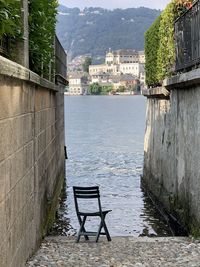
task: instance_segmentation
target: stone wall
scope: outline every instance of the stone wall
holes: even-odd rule
[[[62,185],[64,177],[64,103],[63,90],[62,86],[57,86],[43,79],[26,69],[0,56],[0,234],[1,238],[0,243],[0,257],[1,267],[23,267],[27,259],[35,251],[52,220],[58,202],[58,198]]]
[[[200,155],[200,75],[199,70],[195,70],[185,74],[181,74],[165,81],[164,85],[170,92],[170,97],[168,100],[160,91],[160,95],[151,93],[145,94],[148,98],[145,139],[144,158],[143,184],[156,200],[162,204],[170,216],[178,220],[188,231],[194,235],[200,235],[200,169],[199,167]]]

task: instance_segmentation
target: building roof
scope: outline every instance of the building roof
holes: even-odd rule
[[[146,53],[143,51],[138,51],[138,54],[142,54],[142,55]]]
[[[95,65],[89,65],[89,68],[94,67],[106,67],[108,65],[104,64],[97,64]]]
[[[112,86],[114,84],[112,82],[108,82],[104,83],[103,82],[99,82],[99,85],[104,86]]]
[[[109,80],[112,80],[112,82],[117,83],[121,81],[132,81],[137,80],[139,79],[135,76],[130,74],[123,74],[119,75],[110,75]]]
[[[107,72],[99,71],[101,72],[98,72],[92,75],[93,76],[107,76],[111,75]]]
[[[130,74],[122,74],[120,77],[120,81],[130,81],[137,80],[139,79],[135,76]]]
[[[117,50],[112,53],[115,55],[135,55],[139,53],[135,50],[129,49],[119,49],[121,50]]]
[[[121,81],[120,80],[121,75],[110,75],[109,79],[112,80],[113,83],[117,83]]]
[[[68,79],[76,79],[87,78],[88,74],[84,72],[72,72],[68,74]]]

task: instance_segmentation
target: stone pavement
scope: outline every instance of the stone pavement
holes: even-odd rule
[[[47,237],[42,243],[41,247],[33,258],[28,262],[27,267],[76,267],[80,266],[87,267],[127,267],[131,266],[138,267],[194,267],[200,267],[200,243],[189,238],[177,237],[148,238],[146,237],[114,237],[111,242],[107,242],[104,237],[100,237],[99,244],[92,241],[86,242],[82,240],[81,242],[77,244],[74,237],[64,237],[58,236],[56,237]]]

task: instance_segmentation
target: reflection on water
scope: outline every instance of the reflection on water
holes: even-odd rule
[[[112,236],[124,236],[128,235],[139,236],[143,235],[152,236],[158,235],[163,236],[171,234],[169,229],[161,220],[160,216],[140,188],[140,175],[142,174],[143,156],[143,145],[145,122],[145,100],[142,96],[126,97],[117,96],[105,97],[101,96],[97,97],[88,96],[72,97],[65,97],[66,133],[66,140],[68,151],[68,159],[66,164],[67,174],[67,198],[62,204],[64,207],[64,211],[60,212],[60,216],[65,218],[68,225],[63,231],[73,234],[79,228],[75,212],[72,191],[72,185],[86,186],[99,185],[100,187],[102,204],[104,208],[113,210],[107,217],[107,225]],[[97,225],[97,221],[89,220],[87,226],[93,230]]]

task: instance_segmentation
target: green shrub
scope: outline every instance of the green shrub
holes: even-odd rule
[[[160,40],[159,45],[157,59],[157,80],[161,83],[165,77],[171,76],[175,62],[175,51],[174,30],[174,22],[178,15],[175,3],[173,0],[172,2],[167,5],[166,9],[162,12],[161,17],[159,31],[159,36]]]
[[[159,81],[157,78],[157,58],[160,40],[159,31],[161,16],[159,16],[154,22],[145,34],[145,53],[146,61],[145,65],[146,73],[146,81],[147,85],[152,86],[150,85],[155,85],[159,83]]]
[[[102,95],[106,95],[110,93],[112,90],[113,92],[113,86],[111,85],[102,85],[101,94]]]
[[[94,95],[100,95],[102,91],[102,87],[103,86],[99,85],[99,83],[94,83],[90,85],[89,88],[89,94]]]
[[[146,67],[145,65],[146,71],[146,82],[148,86],[156,86],[162,84],[163,79],[169,76],[173,73],[173,68],[175,61],[175,53],[174,30],[174,20],[178,17],[179,13],[177,9],[177,5],[175,0],[172,0],[167,6],[166,8],[151,26],[145,34],[145,45]]]
[[[56,18],[58,2],[57,0],[29,0],[29,39],[30,61],[30,66],[31,70],[32,70],[40,75],[47,76],[49,75],[49,64],[52,63],[54,49],[53,48],[54,37],[55,35]]]

